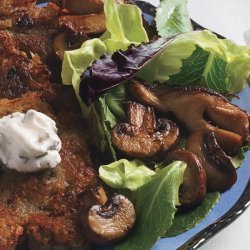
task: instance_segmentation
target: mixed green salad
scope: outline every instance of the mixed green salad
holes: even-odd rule
[[[63,63],[62,76],[64,84],[72,84],[83,112],[83,117],[90,121],[93,133],[93,141],[100,152],[106,156],[106,163],[99,168],[99,177],[108,185],[127,195],[133,202],[137,215],[136,226],[127,239],[116,245],[115,249],[150,249],[160,237],[168,237],[177,235],[193,227],[207,216],[209,212],[218,201],[221,195],[217,192],[208,193],[202,203],[195,209],[188,211],[179,210],[179,189],[182,182],[186,163],[179,161],[174,162],[166,167],[163,162],[144,162],[138,159],[130,160],[120,158],[112,144],[110,132],[112,127],[120,122],[126,121],[127,115],[123,103],[129,100],[129,95],[126,85],[127,79],[133,75],[150,83],[155,82],[170,86],[202,86],[216,91],[223,94],[228,93],[234,94],[242,90],[250,73],[250,48],[238,45],[226,39],[220,39],[208,30],[194,31],[187,11],[186,0],[162,0],[156,10],[155,22],[159,39],[154,43],[148,44],[150,39],[144,27],[141,10],[135,5],[127,4],[118,4],[113,0],[105,0],[104,7],[107,30],[100,38],[96,38],[85,41],[79,49],[65,52]],[[129,47],[131,50],[129,54],[116,54],[116,67],[112,67],[113,54],[117,51],[126,51]],[[243,150],[234,159],[235,167],[239,166],[244,158]],[[97,63],[90,73],[88,68],[98,58],[105,58],[107,63]],[[124,67],[124,55],[130,64]],[[122,74],[117,74],[117,68],[122,67]],[[86,75],[85,80],[81,81],[82,74]],[[80,89],[86,91],[80,97]]]

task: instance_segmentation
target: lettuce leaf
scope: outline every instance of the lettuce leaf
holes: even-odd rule
[[[83,111],[83,116],[86,117],[90,110],[84,104],[79,96],[79,87],[81,75],[94,61],[106,53],[112,53],[117,50],[121,49],[126,50],[130,44],[134,44],[138,45],[142,42],[148,42],[148,36],[143,26],[140,9],[134,5],[126,4],[116,4],[114,0],[105,0],[104,5],[104,9],[106,20],[107,30],[101,39],[97,38],[85,41],[79,49],[71,51],[66,51],[64,54],[64,58],[61,73],[63,84],[69,85],[73,85],[77,98]],[[132,25],[133,29],[129,29]]]
[[[223,93],[227,92],[236,93],[243,89],[246,80],[250,74],[250,47],[240,46],[226,39],[220,39],[209,31],[205,30],[182,34],[165,48],[163,52],[149,63],[139,72],[138,76],[152,83],[155,81],[172,85],[189,85],[191,84],[210,88],[218,92]]]
[[[157,240],[171,227],[174,216],[177,210],[176,206],[179,204],[179,189],[180,185],[183,181],[183,176],[186,165],[187,164],[177,161],[164,168],[155,175],[152,180],[135,191],[129,198],[132,200],[136,210],[137,216],[136,226],[127,239],[120,243],[119,242],[115,248],[117,250],[144,250],[151,249]]]
[[[237,155],[234,156],[231,161],[232,161],[233,166],[236,168],[240,167],[243,162],[245,159],[245,152],[249,150],[250,150],[250,142],[247,142],[245,146],[244,144],[244,146],[240,148],[239,153],[238,151]]]
[[[112,0],[105,0],[104,9],[106,16],[106,22],[107,30],[101,38],[104,42],[107,48],[107,52],[111,54],[119,49],[126,50],[131,43],[138,45],[142,42],[147,42],[148,38],[147,34],[144,28],[143,29],[143,24],[141,16],[141,10],[134,5],[126,4],[117,4]]]
[[[118,4],[113,0],[105,0],[104,5],[104,9],[106,20],[107,31],[103,34],[101,38],[95,38],[87,41],[82,44],[81,48],[71,51],[65,51],[61,75],[64,84],[73,85],[75,93],[81,107],[83,116],[91,122],[93,128],[98,128],[93,139],[95,145],[97,145],[101,152],[108,151],[114,161],[116,158],[115,152],[111,144],[109,132],[112,126],[116,123],[118,119],[125,119],[126,115],[121,106],[121,101],[125,96],[123,89],[115,90],[97,100],[95,104],[89,107],[85,105],[79,95],[79,87],[81,76],[86,69],[97,59],[106,53],[112,53],[115,51],[120,49],[125,50],[131,44],[139,45],[142,42],[147,42],[148,38],[147,34],[143,26],[140,9],[134,5],[128,4]],[[119,100],[116,95],[119,90]]]
[[[97,60],[85,71],[82,77],[80,87],[80,95],[83,100],[86,104],[90,104],[101,94],[114,87],[128,80],[137,74],[139,70],[153,58],[157,56],[169,43],[173,42],[174,38],[170,37],[160,38],[152,41],[146,44],[142,44],[138,46],[131,46],[128,50],[124,51],[119,50],[112,55],[108,54]]]
[[[174,218],[172,226],[170,227],[164,236],[167,237],[171,237],[176,236],[192,228],[202,221],[208,214],[219,200],[220,198],[220,194],[219,192],[216,192],[212,193],[208,193],[200,205],[195,209],[188,211],[183,212],[179,211],[176,214]]]
[[[106,104],[109,108],[112,113],[118,118],[123,121],[127,121],[127,115],[123,107],[124,103],[126,103],[128,99],[128,95],[127,91],[125,87],[125,84],[121,84],[116,87],[111,89],[111,90],[106,93]]]
[[[110,132],[111,128],[119,121],[117,119],[110,110],[107,104],[106,103],[106,95],[99,97],[99,98],[94,104],[95,110],[99,119],[100,120],[96,122],[99,122],[101,126],[102,130],[98,132],[104,135],[99,143],[101,143],[101,149],[100,147],[101,152],[106,152],[108,153],[107,158],[110,158],[111,155],[111,160],[117,160],[116,153],[112,145]],[[97,135],[93,136],[96,137],[100,137]]]
[[[98,140],[95,144],[96,148],[100,148],[100,152],[106,152],[108,153],[106,158],[109,158],[109,160],[116,161],[117,159],[115,150],[112,145],[110,131],[115,124],[121,121],[126,121],[126,114],[123,108],[123,103],[127,101],[127,95],[125,87],[126,85],[122,84],[112,89],[98,98],[90,108],[94,108],[96,119],[93,116],[93,111],[92,115],[88,115],[89,122],[93,128],[89,129],[92,130],[96,124],[99,124],[99,130],[95,129],[94,133],[97,133],[91,137],[95,139],[99,138],[99,146],[98,144]]]
[[[129,161],[125,159],[120,159],[122,160],[116,161],[108,165],[104,165],[100,166],[99,171],[99,176],[105,183],[113,188],[122,189],[128,189],[132,191],[134,191],[148,182],[149,182],[156,173],[150,169],[146,167],[144,163],[142,161],[138,160]]]
[[[156,18],[155,16],[156,25],[158,32],[158,34],[162,37],[169,36],[185,32],[188,32],[193,30],[191,22],[188,14],[187,5],[187,0],[160,0],[160,4],[156,10]]]

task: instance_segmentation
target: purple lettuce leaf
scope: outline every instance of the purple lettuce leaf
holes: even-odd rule
[[[97,60],[83,73],[80,85],[80,95],[83,101],[88,105],[89,105],[97,98],[107,90],[116,86],[127,80],[128,80],[135,76],[138,71],[145,65],[149,62],[163,50],[170,43],[174,40],[174,37],[166,37],[164,38],[159,38],[149,43],[136,46],[132,45],[125,51],[118,51],[111,55],[107,54]]]

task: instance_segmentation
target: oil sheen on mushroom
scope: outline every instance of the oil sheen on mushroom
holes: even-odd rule
[[[124,238],[133,227],[135,220],[136,216],[134,207],[132,203],[124,196],[119,194],[114,194],[104,205],[98,204],[92,206],[86,211],[82,214],[81,219],[82,224],[86,234],[93,243],[97,245],[104,245],[113,243],[118,241]]]
[[[61,16],[59,19],[59,27],[77,32],[84,33],[88,35],[95,35],[104,33],[106,30],[105,16],[102,12],[101,14],[81,15],[69,15]]]
[[[206,192],[206,175],[205,170],[202,165],[198,157],[193,153],[187,150],[181,149],[176,150],[172,151],[166,156],[165,160],[169,163],[179,160],[179,161],[183,161],[188,164],[184,173],[184,179],[180,189],[179,197],[182,208],[192,208],[196,206],[204,199]]]
[[[120,151],[127,156],[146,160],[149,159],[154,159],[162,156],[164,152],[166,152],[175,146],[178,141],[179,137],[179,130],[175,123],[166,119],[160,119],[156,120],[154,111],[152,107],[146,107],[138,103],[133,102],[128,103],[129,108],[128,111],[129,123],[120,123],[114,126],[111,132],[111,139],[114,146]]]
[[[235,183],[237,179],[237,174],[235,169],[231,162],[231,158],[227,156],[218,144],[215,138],[215,135],[213,131],[206,132],[198,132],[194,133],[188,137],[187,144],[186,148],[198,156],[200,160],[202,165],[205,169],[207,178],[207,186],[210,191],[224,191],[231,187]]]
[[[249,135],[249,122],[247,113],[236,106],[230,103],[222,96],[214,92],[199,88],[192,87],[180,88],[169,88],[163,85],[155,85],[155,86],[143,84],[136,80],[132,80],[130,87],[133,95],[142,102],[153,107],[159,111],[167,113],[172,112],[187,129],[191,133],[193,133],[201,130],[206,131],[213,131],[219,144],[228,155],[235,155]]]

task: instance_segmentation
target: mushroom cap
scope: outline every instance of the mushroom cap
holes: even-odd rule
[[[232,155],[236,154],[244,141],[248,138],[249,132],[249,122],[247,113],[236,106],[228,102],[229,101],[219,94],[202,88],[193,87],[177,88],[171,88],[161,85],[150,86],[142,83],[136,80],[132,80],[130,85],[131,93],[139,100],[148,105],[152,105],[155,109],[165,113],[172,112],[191,134],[198,131],[214,131],[219,144],[227,154]]]
[[[136,215],[134,207],[132,203],[124,196],[120,194],[116,194],[104,205],[95,205],[91,206],[87,212],[84,212],[81,218],[82,224],[88,237],[94,244],[99,245],[104,245],[116,242],[124,238],[132,228],[135,222]]]
[[[143,105],[133,102],[129,102],[129,110],[128,114],[129,118],[129,123],[119,123],[115,125],[112,129],[111,134],[111,139],[114,146],[127,156],[146,160],[149,159],[154,159],[160,156],[165,152],[169,150],[178,143],[179,135],[179,130],[176,124],[169,120],[165,119],[161,119],[155,120],[155,116],[154,111],[152,107],[144,107]]]
[[[205,170],[201,164],[199,158],[193,153],[187,150],[182,149],[178,149],[170,152],[165,158],[167,162],[171,162],[179,160],[180,161],[184,161],[187,165],[184,174],[184,178],[183,183],[180,190],[179,197],[182,208],[192,208],[198,205],[204,198],[206,194],[206,187],[207,187]]]
[[[218,144],[216,140],[215,135],[213,131],[204,132],[200,131],[202,132],[197,132],[193,134],[188,137],[187,144],[186,148],[198,156],[200,160],[202,165],[205,169],[206,172],[208,189],[212,191],[224,191],[231,187],[235,183],[237,179],[237,174],[235,169],[231,162],[231,158],[225,154],[225,153]]]

